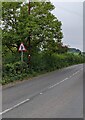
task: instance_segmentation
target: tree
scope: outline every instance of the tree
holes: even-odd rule
[[[28,45],[27,36],[28,38],[31,34],[31,46],[32,52],[36,51],[37,52],[40,50],[44,50],[53,52],[54,50],[55,52],[57,48],[58,50],[57,44],[60,43],[61,43],[61,39],[63,38],[62,29],[61,30],[62,23],[50,12],[56,7],[49,2],[31,2],[30,5],[31,9],[31,13],[32,14],[28,15],[28,5],[27,3],[9,2],[3,2],[2,5],[2,15],[3,27],[2,31],[3,41],[3,45],[8,47],[9,49],[9,50],[13,51],[17,50],[21,42],[25,42],[24,43],[28,50]]]
[[[59,43],[57,44],[58,50],[57,48],[56,52],[62,54],[63,53],[67,53],[69,48],[68,47],[67,45],[63,45],[63,43]]]
[[[22,3],[12,2],[3,2],[2,5],[2,22],[3,20],[2,29],[2,42],[4,47],[5,45],[8,49],[12,51],[12,50],[13,47],[17,47],[17,42],[19,41],[20,37],[19,33],[18,35],[17,32],[18,27],[17,29],[18,24],[19,10],[21,6]]]

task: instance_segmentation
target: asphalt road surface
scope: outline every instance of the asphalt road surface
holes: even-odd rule
[[[3,109],[1,114],[3,118],[83,118],[83,66],[81,63],[80,65],[76,65],[72,66],[59,70],[42,75],[38,77],[32,78],[31,80],[22,82],[23,83],[16,84],[16,85],[5,88],[3,88],[2,94],[2,98],[3,102],[2,103],[2,107]]]

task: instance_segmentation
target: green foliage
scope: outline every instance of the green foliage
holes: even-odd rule
[[[24,62],[15,62],[14,64],[12,63],[8,63],[10,64],[3,65],[3,78],[2,82],[3,84],[6,83],[12,82],[17,80],[21,80],[25,77],[26,77],[29,72],[28,65]]]
[[[62,24],[51,12],[55,7],[50,3],[52,2],[32,2],[30,3],[31,11],[29,16],[28,13],[28,4],[24,4],[16,2],[3,2],[2,5],[2,17],[3,23],[2,36],[3,46],[8,48],[10,51],[14,52],[17,50],[21,42],[25,42],[24,43],[28,50],[29,50],[29,46],[28,41],[29,36],[31,36],[31,45],[32,51],[30,52],[34,52],[37,48],[37,50],[40,50],[40,48],[53,52],[55,47],[56,50],[56,46],[59,41],[60,44],[62,37],[63,39],[63,35],[61,30],[61,26]],[[15,49],[16,47],[17,49]],[[12,7],[9,7],[10,6]]]
[[[62,24],[52,13],[52,9],[53,11],[55,7],[53,6],[51,2],[31,2],[30,5],[30,15],[28,15],[28,4],[20,2],[3,2],[2,5],[2,18],[3,24],[1,28],[2,30],[2,47],[3,67],[3,79],[1,83],[4,84],[16,81],[17,80],[22,80],[26,77],[28,78],[46,72],[51,71],[65,67],[70,65],[77,64],[85,62],[85,56],[84,58],[81,54],[77,55],[71,54],[67,54],[68,48],[67,46],[63,46],[62,40],[63,36],[62,30],[61,28]],[[20,62],[20,54],[22,53],[18,52],[18,50],[19,47],[21,42],[23,42],[26,47],[27,50],[28,51],[24,53],[24,62]],[[31,52],[31,68],[28,67],[28,61],[29,43],[29,37],[31,40],[31,48],[30,46]]]
[[[12,63],[7,64],[3,66],[3,71],[6,75],[7,72],[10,76],[11,72],[13,74],[18,74],[19,72],[19,74],[28,72],[26,70],[28,69],[28,65],[24,62],[15,62],[14,64]]]
[[[79,55],[69,54],[71,53],[67,54],[55,54],[57,53],[51,54],[46,53],[48,52],[44,53],[44,52],[42,53],[34,54],[31,58],[31,69],[28,68],[28,64],[26,62],[22,62],[18,61],[20,62],[11,63],[3,65],[3,79],[2,84],[7,84],[5,83],[13,82],[17,80],[22,80],[29,77],[33,77],[39,74],[51,71],[58,69],[60,69],[64,67],[66,67],[70,65],[84,63],[85,61],[85,57]]]

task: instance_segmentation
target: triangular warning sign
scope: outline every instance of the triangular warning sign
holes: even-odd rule
[[[23,43],[21,43],[19,49],[19,51],[26,51],[26,49]]]

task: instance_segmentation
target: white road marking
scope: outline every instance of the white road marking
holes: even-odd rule
[[[73,72],[73,76],[80,72],[81,71],[78,71],[74,73]]]
[[[69,78],[65,78],[65,79],[49,87],[49,88],[53,88],[54,87],[67,80]]]
[[[17,107],[29,101],[31,99],[27,99],[19,103],[8,109],[7,109],[0,113],[1,116],[3,114],[10,111],[11,110],[12,110]]]
[[[31,99],[27,99],[17,104],[10,108],[5,110],[2,112],[0,112],[0,115],[4,114],[10,111],[11,110],[12,110],[17,107],[29,101]],[[69,78],[65,78],[65,79],[47,88],[50,89],[54,87],[67,80],[75,75],[79,72],[81,71],[78,71],[76,72],[71,76]],[[82,69],[84,68],[80,69],[80,70],[84,70]],[[39,93],[42,94],[44,93]]]
[[[65,78],[65,79],[49,87],[49,89],[54,87],[63,82],[72,77],[78,73],[81,72],[79,71],[83,69],[80,69],[80,70],[72,74],[74,75],[70,76],[68,77],[70,78]]]
[[[70,79],[72,76],[69,76]]]
[[[7,109],[0,113],[0,115],[5,114],[5,113],[10,111],[11,110],[12,110],[17,107],[25,103],[26,102],[27,102],[31,99],[27,99],[19,103],[8,109]],[[48,87],[51,88],[52,88],[63,82],[69,78],[67,78],[57,83],[52,86]],[[41,93],[39,94],[44,94],[42,93]]]

